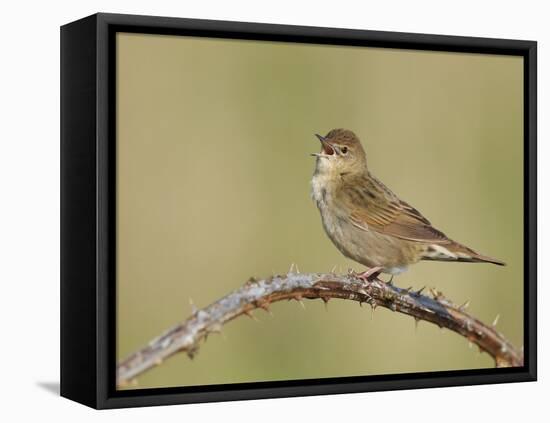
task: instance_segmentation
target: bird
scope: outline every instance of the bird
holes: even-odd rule
[[[437,229],[415,208],[400,198],[369,171],[366,154],[360,140],[353,131],[340,128],[329,131],[326,136],[315,134],[321,143],[321,152],[311,154],[317,158],[311,182],[311,195],[319,210],[324,229],[329,238],[343,255],[367,267],[364,272],[356,275],[362,279],[369,282],[377,278],[381,273],[390,274],[391,278],[407,270],[409,266],[423,260],[458,262],[491,263],[502,266],[504,262],[481,254],[466,246],[453,240]]]

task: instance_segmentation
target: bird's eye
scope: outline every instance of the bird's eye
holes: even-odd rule
[[[345,146],[341,148],[342,153],[345,154],[348,152],[348,148]]]

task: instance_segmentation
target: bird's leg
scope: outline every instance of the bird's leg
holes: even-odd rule
[[[373,267],[363,272],[356,275],[356,277],[366,282],[371,282],[377,279],[383,269],[384,268],[376,266],[378,267]]]

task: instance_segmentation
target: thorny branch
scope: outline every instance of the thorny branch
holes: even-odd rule
[[[497,367],[514,367],[523,365],[523,353],[519,351],[498,332],[493,325],[487,325],[464,311],[468,304],[459,307],[451,303],[439,292],[431,289],[431,296],[422,295],[422,291],[412,291],[378,280],[366,284],[351,273],[347,275],[325,274],[301,274],[291,272],[285,275],[278,275],[262,280],[251,279],[240,288],[201,310],[195,310],[188,319],[174,326],[142,348],[121,361],[117,367],[117,385],[121,387],[135,381],[136,377],[178,352],[186,352],[191,359],[197,351],[201,340],[206,339],[209,334],[220,332],[224,324],[243,314],[252,317],[251,311],[260,307],[268,312],[271,303],[283,300],[321,299],[326,303],[332,298],[351,300],[370,304],[373,309],[379,306],[414,317],[416,321],[423,320],[453,331],[461,335],[493,357]]]

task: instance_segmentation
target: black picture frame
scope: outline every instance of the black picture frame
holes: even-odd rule
[[[535,41],[526,41],[296,26],[142,16],[98,13],[61,27],[61,395],[97,409],[200,402],[375,391],[511,382],[534,381],[537,375],[536,268],[536,88],[537,46]],[[116,56],[114,37],[118,31],[143,33],[322,44],[513,55],[524,57],[524,251],[525,257],[524,294],[524,343],[525,363],[523,367],[338,378],[294,381],[245,383],[226,385],[117,391],[115,387],[115,208],[115,88],[114,70]]]

